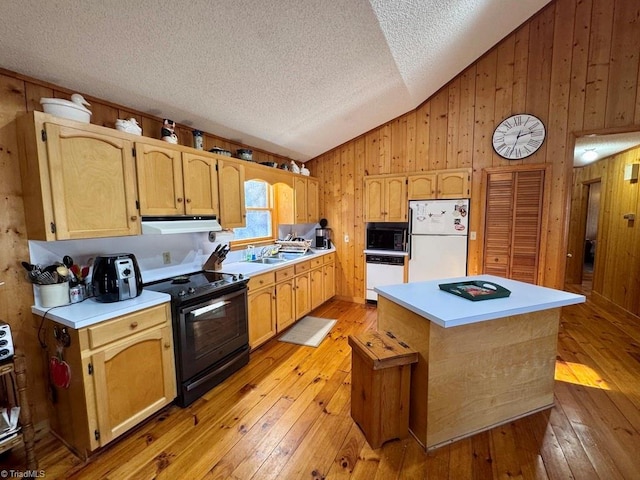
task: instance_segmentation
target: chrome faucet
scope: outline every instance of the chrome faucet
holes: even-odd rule
[[[266,246],[261,249],[258,258],[261,258],[270,257],[276,254],[277,254],[280,249],[280,245],[273,245],[269,246]]]

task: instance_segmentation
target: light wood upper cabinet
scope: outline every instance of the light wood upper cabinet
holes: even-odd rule
[[[379,177],[365,178],[365,221],[370,222],[401,222],[407,220],[407,201],[406,176],[385,176]]]
[[[307,223],[314,223],[319,222],[320,218],[319,205],[319,182],[316,178],[307,177],[307,216],[308,218]]]
[[[190,153],[182,152],[182,162],[184,186],[185,198],[185,213],[188,215],[219,215],[218,188],[218,182],[215,159]]]
[[[244,167],[241,162],[228,159],[218,159],[218,179],[220,203],[220,223],[225,228],[229,228],[242,227],[246,226],[246,215],[244,191],[244,182],[245,180]]]
[[[470,169],[454,169],[450,170],[444,170],[408,175],[408,200],[444,199],[461,198],[470,198],[470,177],[471,173]]]
[[[439,171],[437,175],[437,198],[443,199],[466,198],[470,197],[470,169],[462,169],[460,170],[449,170]]]
[[[295,217],[295,223],[307,223],[308,216],[307,207],[307,183],[305,178],[302,177],[294,179]]]
[[[436,198],[437,193],[437,189],[436,185],[437,181],[437,173],[423,173],[425,174],[409,175],[408,178],[408,200],[419,200],[432,199]]]
[[[141,215],[162,216],[181,215],[185,213],[184,202],[184,190],[182,172],[182,162],[181,153],[178,149],[165,148],[154,145],[136,142],[136,164]]]
[[[107,135],[104,128],[80,124],[37,112],[33,112],[17,119],[18,142],[28,237],[37,240],[60,240],[134,235],[140,233],[140,221],[136,206],[136,184],[134,162],[132,154],[132,143],[116,133]]]

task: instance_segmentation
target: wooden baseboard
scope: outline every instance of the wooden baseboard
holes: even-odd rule
[[[623,316],[628,319],[636,323],[640,323],[640,316],[636,315],[633,313],[625,309],[619,305],[614,303],[596,291],[592,291],[590,295],[590,299],[597,305],[601,307],[605,308],[610,311],[616,315]]]

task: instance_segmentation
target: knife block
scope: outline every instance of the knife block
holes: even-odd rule
[[[222,266],[222,262],[216,253],[212,253],[203,266],[203,270],[208,271],[217,271],[221,270]]]

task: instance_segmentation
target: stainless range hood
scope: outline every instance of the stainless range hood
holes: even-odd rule
[[[222,227],[218,222],[216,216],[181,216],[177,217],[142,217],[142,234],[171,234],[182,233],[215,232],[222,231]]]

